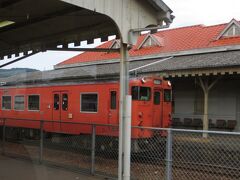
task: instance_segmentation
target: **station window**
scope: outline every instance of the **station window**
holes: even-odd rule
[[[171,102],[172,100],[171,94],[171,90],[167,89],[165,89],[164,92],[164,102]]]
[[[39,95],[29,95],[28,98],[28,110],[39,110],[40,108],[40,100]]]
[[[110,104],[111,102],[110,107],[112,109],[116,109],[117,108],[117,104],[116,93],[117,95],[116,91],[111,91],[110,97],[111,96],[110,102],[111,100]]]
[[[14,109],[17,110],[24,110],[24,96],[15,96],[14,101]]]
[[[98,94],[93,94],[93,93],[91,94],[81,94],[81,112],[97,112],[98,110]]]
[[[160,103],[160,92],[159,91],[155,91],[154,94],[154,103],[155,105],[159,105]]]
[[[150,100],[151,96],[151,88],[147,87],[145,87],[133,86],[132,89],[132,100],[148,101]]]
[[[11,96],[2,96],[2,109],[5,110],[10,110],[11,108]]]
[[[68,94],[63,94],[62,97],[62,110],[67,111],[68,107]]]

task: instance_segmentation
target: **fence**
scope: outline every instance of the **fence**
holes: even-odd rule
[[[131,179],[150,179],[183,180],[192,179],[190,180],[206,179],[227,180],[240,179],[240,133],[228,132],[221,132],[173,129],[146,128],[140,127],[132,127]],[[67,169],[78,171],[83,171],[90,174],[98,174],[113,178],[117,178],[118,162],[118,137],[116,136],[118,132],[118,127],[111,125],[89,124],[65,122],[39,121],[8,119],[3,119],[1,125],[1,142],[0,149],[4,155],[24,158],[39,163],[63,167]],[[49,133],[49,129],[54,127],[63,131],[56,133]],[[113,136],[98,135],[107,131]],[[77,134],[78,129],[89,133]],[[33,129],[21,128],[26,127],[26,123]],[[203,138],[203,134],[207,134],[207,138]]]

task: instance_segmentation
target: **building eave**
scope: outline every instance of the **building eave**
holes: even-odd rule
[[[180,56],[194,55],[201,54],[213,53],[220,52],[224,52],[231,51],[240,50],[240,45],[230,45],[228,46],[221,46],[210,48],[195,49],[184,51],[171,52],[167,53],[153,54],[145,56],[133,56],[129,58],[129,61],[148,60],[153,59],[163,58],[171,56],[177,57]],[[58,65],[54,66],[54,69],[61,69],[77,67],[89,66],[94,65],[107,64],[118,63],[119,61],[119,59],[105,59],[107,60],[102,60],[87,62],[73,63],[75,64]]]

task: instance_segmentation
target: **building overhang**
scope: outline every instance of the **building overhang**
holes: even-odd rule
[[[108,0],[40,0],[36,1],[28,0],[2,0],[0,3],[0,60],[7,56],[7,57],[18,56],[20,52],[25,55],[29,53],[29,51],[39,52],[48,50],[50,48],[56,48],[59,44],[66,48],[69,43],[73,43],[77,46],[79,46],[81,41],[86,41],[89,43],[93,43],[95,38],[101,38],[101,41],[106,41],[110,35],[127,36],[132,28],[142,28],[152,24],[158,25],[162,21],[166,21],[167,17],[172,18],[168,15],[172,12],[161,0],[158,0],[154,3],[133,0],[121,1],[117,1],[119,3],[124,2],[126,6],[118,7],[120,6],[113,5],[116,1]],[[137,18],[146,17],[145,20],[138,24],[134,23],[135,21],[124,22],[120,22],[121,18],[121,13],[133,20]],[[125,12],[128,10],[127,6],[129,2],[136,11],[132,11],[131,15]],[[124,37],[125,43],[129,42],[126,36]],[[141,14],[136,10],[139,10],[143,13]],[[126,22],[126,26],[122,24]],[[156,16],[160,14],[163,16]],[[115,16],[110,15],[115,14]]]
[[[177,78],[194,77],[199,77],[210,76],[214,76],[235,75],[240,74],[240,66],[238,66],[236,67],[217,68],[212,68],[194,69],[183,70],[173,71],[168,71],[157,73],[154,75],[161,76],[167,78]]]

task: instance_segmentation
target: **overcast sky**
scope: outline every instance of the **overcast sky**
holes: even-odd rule
[[[174,22],[171,26],[171,28],[186,26],[198,24],[211,25],[230,22],[229,21],[233,18],[240,20],[240,0],[164,0],[165,3],[172,9],[175,16]],[[53,69],[53,65],[54,65],[73,56],[78,54],[80,52],[47,52],[43,53],[40,53],[15,64],[8,66],[4,68],[23,67],[33,68],[41,70],[48,70]],[[101,44],[99,40],[95,40],[95,44],[90,46],[91,47]],[[84,41],[82,47],[86,47],[86,43]],[[7,63],[7,59],[2,62]]]

